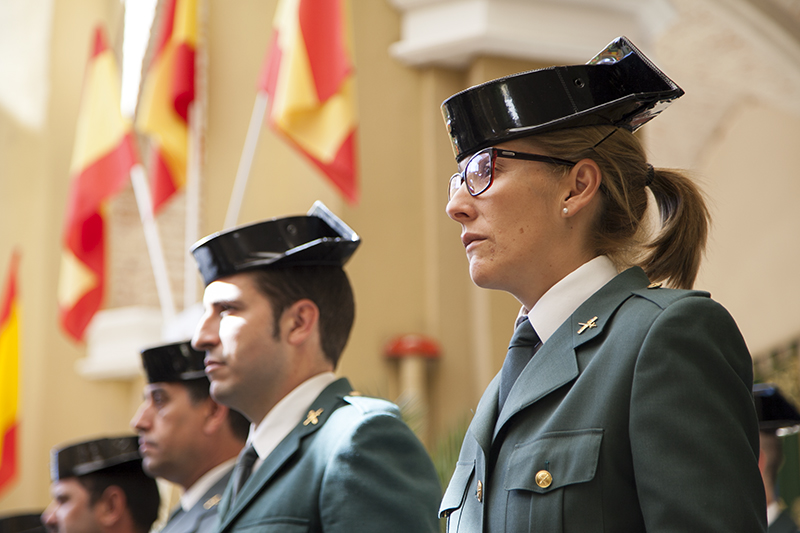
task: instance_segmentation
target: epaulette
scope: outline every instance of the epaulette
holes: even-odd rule
[[[705,291],[663,288],[660,283],[653,283],[646,288],[633,291],[633,294],[642,298],[649,300],[663,309],[680,300],[689,297],[701,297],[710,298],[710,293]]]
[[[399,416],[400,414],[399,409],[394,403],[378,398],[362,396],[358,393],[352,393],[349,395],[343,397],[344,401],[357,408],[363,413],[382,412],[387,412],[391,414]]]

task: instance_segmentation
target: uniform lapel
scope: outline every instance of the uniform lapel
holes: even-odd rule
[[[350,384],[346,378],[341,378],[330,385],[318,396],[308,409],[315,411],[322,410],[318,417],[316,424],[300,422],[292,431],[273,451],[247,480],[232,505],[230,511],[222,515],[219,531],[223,531],[257,495],[261,493],[276,473],[299,449],[303,440],[323,426],[334,410],[344,404],[342,398],[352,391]],[[226,500],[229,496],[230,487],[226,494]]]
[[[500,376],[498,374],[489,384],[478,405],[474,416],[468,431],[476,440],[478,444],[483,450],[487,455],[491,445],[495,423],[497,419],[497,412],[499,385]]]
[[[494,427],[494,436],[513,415],[576,378],[579,374],[577,351],[584,344],[601,335],[618,307],[627,299],[631,297],[633,291],[646,287],[649,281],[641,268],[634,267],[618,275],[583,303],[558,329],[539,350],[525,368],[512,388]],[[588,322],[593,325],[584,327]]]
[[[201,520],[217,506],[226,487],[230,477],[232,468],[210,488],[207,491],[192,508],[184,513],[180,505],[174,510],[166,525],[161,531],[161,533],[196,531]]]
[[[539,350],[524,369],[510,391],[504,406],[497,419],[497,424],[493,427],[495,436],[506,422],[516,413],[578,376],[578,369],[576,357],[566,328],[562,325],[556,332]]]

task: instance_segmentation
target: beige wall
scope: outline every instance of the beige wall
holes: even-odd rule
[[[497,58],[478,58],[466,70],[406,67],[390,57],[387,47],[400,38],[400,15],[384,0],[353,0],[353,41],[358,83],[361,202],[356,206],[347,205],[311,165],[267,128],[262,133],[239,222],[305,212],[315,199],[321,199],[360,234],[364,242],[347,267],[357,295],[357,321],[339,370],[362,392],[393,398],[398,394],[397,364],[384,359],[384,345],[400,333],[423,333],[441,342],[442,358],[429,364],[430,446],[468,417],[492,375],[500,368],[518,304],[506,294],[476,290],[469,279],[458,226],[444,215],[446,182],[455,167],[438,108],[443,99],[470,84],[541,65]],[[105,20],[114,43],[120,42],[121,7],[118,0],[55,0],[49,118],[43,131],[28,131],[0,112],[0,268],[4,274],[12,248],[18,247],[23,254],[20,284],[22,305],[21,475],[12,489],[0,495],[0,510],[42,508],[48,501],[48,450],[56,444],[97,434],[124,432],[140,398],[142,380],[90,381],[75,373],[75,363],[85,355],[84,346],[71,343],[57,327],[56,300],[61,227],[69,178],[68,171],[83,76],[93,24]],[[752,346],[760,348],[797,333],[797,285],[791,268],[796,258],[797,172],[792,158],[800,133],[800,118],[756,101],[744,101],[724,117],[698,157],[688,157],[680,143],[664,143],[657,160],[688,162],[706,183],[716,219],[708,260],[699,281],[734,313]],[[221,229],[255,95],[255,83],[267,44],[276,0],[207,0],[208,108],[203,169],[201,235]],[[114,203],[113,273],[109,298],[114,305],[158,304],[129,188]],[[171,270],[178,270],[186,249],[171,222],[165,232]],[[179,221],[182,207],[176,204],[166,216]],[[690,119],[675,113],[676,129]],[[183,275],[173,271],[173,284],[180,284]]]
[[[796,233],[800,228],[800,210],[797,203],[800,198],[800,170],[797,165],[798,145],[800,138],[800,117],[788,115],[770,106],[747,100],[731,110],[726,122],[727,128],[709,145],[701,166],[714,217],[714,231],[707,258],[699,283],[730,310],[743,332],[750,348],[755,353],[764,352],[779,342],[796,336],[800,327],[800,280],[797,270],[800,254]]]

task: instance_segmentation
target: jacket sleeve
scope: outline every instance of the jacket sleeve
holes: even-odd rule
[[[737,532],[745,533],[766,531],[766,507],[763,486],[758,467],[758,426],[752,398],[752,362],[744,341],[734,321],[724,308],[708,298],[694,296],[682,299],[668,306],[653,323],[645,338],[635,367],[630,408],[630,437],[637,490],[647,531],[663,533],[680,531]]]
[[[366,413],[360,422],[342,435],[334,450],[323,477],[320,498],[321,520],[325,531],[331,533],[371,532],[390,533],[425,532],[435,533],[439,531],[437,512],[441,491],[439,480],[428,454],[414,434],[398,417],[386,412]]]

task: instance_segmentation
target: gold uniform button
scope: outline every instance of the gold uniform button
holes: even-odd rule
[[[477,489],[476,496],[478,501],[482,503],[483,487],[482,483],[479,479],[477,482]]]
[[[541,488],[548,488],[552,483],[553,478],[549,471],[545,470],[541,470],[536,474],[535,479],[537,485]]]

